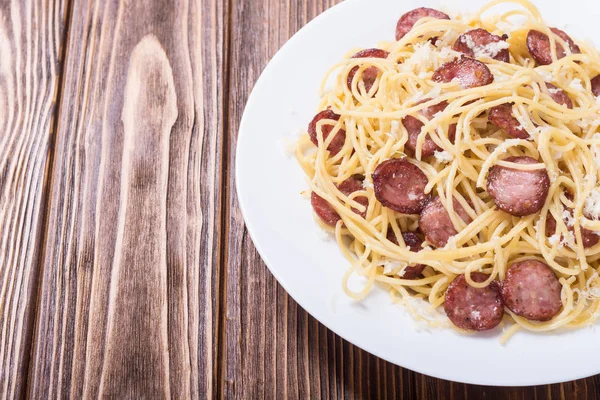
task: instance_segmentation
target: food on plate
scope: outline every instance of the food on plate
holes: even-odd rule
[[[327,74],[321,88],[321,104],[296,148],[296,156],[309,178],[311,203],[320,227],[333,233],[350,266],[343,283],[347,295],[363,299],[377,283],[417,318],[436,326],[445,325],[464,331],[504,330],[503,341],[520,329],[538,332],[590,325],[600,316],[600,99],[600,54],[593,46],[545,23],[536,8],[525,0],[519,0],[509,12],[496,13],[497,1],[468,16],[422,7],[399,16],[395,34],[390,27],[390,38],[370,48],[350,50],[345,59]],[[354,275],[366,278],[360,291],[350,289],[349,280]]]

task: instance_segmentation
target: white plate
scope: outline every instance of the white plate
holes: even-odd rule
[[[592,327],[576,331],[540,335],[519,332],[505,347],[499,344],[497,334],[464,336],[447,329],[421,331],[404,309],[391,303],[387,294],[378,288],[364,301],[359,303],[349,300],[341,290],[341,279],[348,265],[333,240],[327,241],[314,221],[309,201],[299,194],[308,187],[303,174],[295,159],[285,154],[283,142],[305,128],[315,113],[318,102],[318,89],[324,74],[350,50],[357,47],[372,47],[382,40],[393,40],[397,20],[404,12],[420,6],[440,7],[437,1],[415,0],[347,0],[316,18],[295,35],[269,63],[250,96],[240,127],[237,151],[236,180],[241,209],[251,236],[261,256],[279,282],[300,305],[327,327],[348,341],[388,361],[421,373],[449,380],[477,384],[505,386],[535,385],[567,381],[600,373],[600,334]],[[585,0],[560,1],[538,0],[537,4],[548,22],[558,27],[567,28],[571,35],[580,39],[593,37],[600,19],[600,6]],[[462,5],[451,9],[473,13],[485,2],[475,0],[455,1]]]

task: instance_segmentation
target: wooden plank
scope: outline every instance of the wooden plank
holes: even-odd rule
[[[39,262],[43,228],[48,168],[56,108],[56,98],[61,70],[61,59],[67,8],[66,1],[41,0],[22,2],[3,0],[0,4],[0,399],[20,398],[25,394],[26,382],[31,346],[39,269]]]
[[[227,398],[307,398],[354,399],[377,398],[426,399],[527,399],[562,398],[575,399],[594,398],[598,377],[565,384],[525,388],[499,388],[460,384],[424,376],[380,360],[342,340],[317,322],[288,297],[270,274],[253,246],[246,230],[239,210],[234,186],[235,148],[239,122],[248,96],[262,69],[283,43],[312,18],[339,1],[315,0],[292,2],[281,0],[231,0],[231,14],[229,48],[230,59],[227,137],[227,170],[228,176],[226,221],[227,245],[225,264],[225,326],[221,362],[219,394]]]
[[[208,398],[214,395],[216,372],[219,294],[220,234],[221,172],[223,118],[222,103],[224,8],[222,0],[172,1],[74,0],[66,59],[65,78],[58,124],[58,140],[53,170],[47,238],[29,386],[31,398],[97,398]]]

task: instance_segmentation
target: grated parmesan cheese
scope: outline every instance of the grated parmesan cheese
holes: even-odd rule
[[[369,189],[369,188],[373,189],[374,187],[371,177],[366,177],[363,181],[363,188],[365,189]]]
[[[423,97],[428,98],[436,98],[440,96],[441,92],[441,88],[437,85],[436,85]]]
[[[570,227],[574,226],[575,223],[575,219],[572,214],[569,210],[563,210],[562,217],[563,219],[566,223],[568,227]]]
[[[509,147],[510,148],[511,147],[520,145],[522,141],[521,139],[506,139],[499,145],[497,147],[495,151],[497,151],[500,153],[506,153]]]
[[[299,130],[293,135],[286,137],[281,138],[280,141],[284,155],[289,158],[293,157],[295,152],[298,140],[303,133],[305,132],[301,129],[297,129]]]
[[[423,79],[427,77],[429,72],[436,70],[443,64],[457,58],[461,54],[448,47],[439,49],[427,42],[425,43],[418,43],[413,46],[413,52],[399,67],[399,71],[418,74],[419,78]]]
[[[383,273],[385,275],[393,275],[395,274],[401,277],[402,277],[406,268],[408,264],[406,262],[395,260],[386,260],[381,264],[384,268]]]
[[[449,238],[445,247],[443,248],[446,249],[456,249],[457,247],[456,242],[456,238],[453,236]]]
[[[460,39],[462,43],[466,44],[468,48],[472,50],[475,58],[486,57],[493,58],[501,51],[509,48],[509,43],[505,41],[492,42],[484,46],[479,46],[475,43],[471,37],[467,35],[463,35]]]
[[[408,58],[404,62],[400,67],[403,70],[413,72],[420,72],[432,69],[435,58],[433,52],[433,47],[428,43],[420,43],[413,46],[413,54]]]
[[[434,155],[436,159],[439,163],[448,163],[452,161],[453,160],[453,156],[447,151],[435,151]]]
[[[420,298],[412,297],[401,299],[400,303],[404,305],[405,309],[413,318],[417,328],[427,330],[431,327],[444,327],[449,326],[448,319],[444,312],[440,308],[436,308],[426,301]]]
[[[472,310],[470,314],[471,319],[475,321],[480,321],[481,319],[481,315],[480,311],[476,310]]]
[[[333,237],[333,236],[331,233],[320,227],[319,228],[319,229],[314,230],[315,233],[319,239],[326,242],[330,241]]]
[[[514,112],[515,117],[519,123],[521,128],[528,132],[531,139],[536,139],[539,135],[546,134],[550,132],[551,128],[544,126],[537,126],[532,122],[530,118],[525,116],[519,112]]]
[[[418,200],[420,198],[419,194],[415,194],[413,191],[409,191],[408,194],[408,199],[411,201]]]
[[[458,52],[454,50],[450,47],[444,47],[440,49],[438,53],[438,57],[441,62],[447,62],[461,56],[461,53]]]
[[[536,68],[535,70],[542,79],[547,82],[551,82],[554,78],[552,73],[544,69]]]
[[[599,278],[598,273],[594,272],[591,277],[590,277],[586,283],[586,291],[585,296],[589,299],[599,299],[600,297],[600,287],[596,286],[598,282],[596,282]]]
[[[569,231],[564,234],[562,239],[561,241],[561,245],[574,246],[575,244],[575,238],[573,233]]]
[[[406,102],[409,104],[415,104],[419,102],[425,98],[425,95],[423,91],[419,90]]]
[[[400,122],[395,120],[391,122],[391,128],[390,135],[397,139],[400,139],[401,135],[400,128]]]
[[[580,297],[584,300],[596,300],[600,299],[600,287],[598,286],[600,283],[599,281],[600,277],[595,270],[590,277],[586,282],[586,289],[582,291],[578,289],[574,289],[573,292],[578,293]]]
[[[558,88],[548,88],[548,92],[552,94],[557,94],[562,92],[562,90]]]
[[[570,88],[574,90],[578,90],[582,91],[585,90],[582,84],[582,81],[578,78],[574,78],[569,85]]]
[[[589,195],[586,199],[584,207],[584,213],[589,216],[593,219],[600,219],[600,187],[596,187],[591,191]]]
[[[561,242],[561,235],[559,234],[554,234],[548,238],[548,242],[553,246],[558,246],[559,248],[563,247],[563,244]]]

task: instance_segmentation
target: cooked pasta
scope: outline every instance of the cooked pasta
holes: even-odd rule
[[[509,13],[494,13],[495,0],[473,15],[448,17],[438,10],[416,9],[399,20],[396,41],[380,42],[375,49],[350,51],[345,59],[333,66],[323,81],[318,115],[298,142],[296,156],[309,179],[318,224],[333,233],[350,266],[343,283],[347,295],[362,300],[377,284],[385,287],[396,300],[410,307],[416,297],[427,301],[433,308],[444,307],[453,324],[464,330],[486,330],[505,323],[504,341],[519,329],[546,331],[590,325],[600,316],[599,240],[600,228],[600,133],[600,102],[594,93],[600,94],[600,53],[588,42],[570,39],[563,31],[550,30],[533,4],[520,0]],[[348,280],[353,274],[367,278],[361,291],[349,290]],[[513,281],[525,292],[509,288]],[[474,296],[473,304],[463,304],[470,295]],[[537,298],[529,303],[521,301],[526,296]]]

